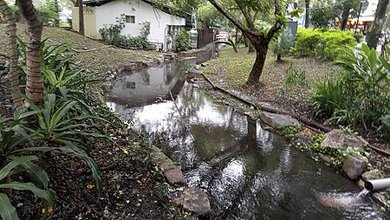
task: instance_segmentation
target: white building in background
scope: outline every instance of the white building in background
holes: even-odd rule
[[[107,25],[113,24],[117,24],[121,16],[123,16],[125,24],[122,34],[126,36],[138,36],[143,26],[144,22],[150,22],[150,34],[148,38],[149,42],[160,46],[160,47],[165,49],[169,43],[169,33],[172,34],[182,29],[186,24],[186,19],[175,15],[170,12],[170,8],[166,6],[162,7],[155,7],[155,1],[151,0],[83,0],[85,6],[84,11],[85,35],[88,37],[95,39],[101,39],[99,30]],[[78,8],[74,7],[72,11],[72,24],[73,30],[78,31],[79,29],[79,19]]]

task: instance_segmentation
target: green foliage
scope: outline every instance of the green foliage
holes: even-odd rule
[[[298,68],[294,68],[293,65],[290,65],[286,72],[286,77],[284,80],[284,85],[288,87],[294,87],[298,86],[302,88],[307,88],[308,86],[309,80],[308,82],[307,74],[305,71]]]
[[[272,49],[274,54],[281,56],[285,56],[289,54],[290,50],[293,45],[293,36],[289,28],[285,28],[278,37],[279,38],[274,39],[271,46]]]
[[[292,52],[295,56],[304,57],[315,57],[328,60],[334,60],[342,53],[344,48],[351,46],[356,46],[356,41],[354,37],[353,38],[353,33],[348,31],[332,30],[301,29],[299,29],[294,47],[293,46]]]
[[[390,200],[389,200],[385,202],[383,208],[382,206],[382,211],[386,212],[390,212]]]
[[[290,125],[288,126],[284,128],[283,127],[282,135],[289,140],[292,140],[302,129],[302,127],[298,125]]]
[[[101,78],[87,71],[78,68],[70,55],[70,47],[66,44],[56,46],[43,46],[41,57],[43,65],[42,69],[44,78],[45,90],[45,99],[42,106],[36,106],[29,102],[29,107],[15,113],[14,118],[0,118],[0,216],[4,219],[18,219],[16,208],[11,204],[7,189],[30,191],[38,198],[43,201],[48,208],[54,207],[55,195],[54,191],[48,188],[49,184],[49,176],[44,169],[45,165],[42,155],[49,157],[54,154],[74,155],[74,159],[83,159],[90,168],[98,190],[100,190],[101,184],[100,173],[96,163],[90,155],[92,148],[90,142],[99,139],[109,139],[99,127],[103,124],[108,124],[109,122],[99,117],[99,113],[94,112],[94,98],[83,92],[87,86],[94,84]],[[25,56],[27,46],[20,40],[19,49],[21,57]],[[22,58],[19,62],[20,73],[24,74],[25,63]]]
[[[331,117],[336,110],[342,108],[344,104],[343,83],[340,77],[335,76],[331,76],[320,82],[315,86],[312,97],[313,106],[317,116]]]
[[[355,155],[366,160],[370,157],[370,154],[362,148],[353,148],[349,147],[345,149],[327,149],[322,146],[322,142],[323,142],[325,138],[323,134],[318,134],[314,136],[313,136],[310,147],[310,149],[314,151],[315,152],[330,156],[332,160],[332,164],[336,167],[341,167],[341,166],[345,159],[348,155]]]
[[[174,41],[176,51],[178,52],[185,51],[190,49],[190,35],[187,31],[183,30],[182,31],[178,33],[175,37],[175,43]]]
[[[348,49],[340,58],[338,62],[343,66],[345,70],[340,76],[327,79],[319,83],[315,89],[312,100],[317,113],[329,118],[329,122],[344,125],[352,125],[363,124],[366,128],[371,127],[382,131],[384,135],[389,134],[390,97],[389,95],[390,89],[390,64],[388,60],[378,55],[374,49],[370,50],[365,44],[362,48]]]
[[[123,48],[132,49],[147,49],[149,45],[148,38],[149,33],[150,35],[150,22],[143,22],[143,26],[140,31],[141,34],[138,36],[123,36],[121,33],[125,26],[125,16],[123,13],[117,20],[117,24],[104,25],[104,27],[99,30],[102,40],[103,41],[111,45]]]
[[[26,119],[38,113],[35,111],[28,111],[24,110],[15,113],[14,117],[10,118],[0,118],[0,216],[4,219],[18,219],[16,209],[10,202],[7,189],[29,191],[35,195],[38,198],[45,202],[46,206],[50,207],[54,207],[55,193],[48,188],[48,176],[45,170],[34,163],[38,160],[38,157],[28,152],[23,146],[25,144],[38,139],[37,135],[30,129],[26,127]],[[20,178],[24,176],[29,178]]]

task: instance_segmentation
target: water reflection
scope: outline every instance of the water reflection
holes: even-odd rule
[[[384,219],[377,207],[367,198],[359,198],[358,206],[351,202],[340,203],[340,197],[346,197],[345,192],[359,192],[358,188],[351,182],[337,174],[331,169],[315,162],[302,153],[286,145],[280,137],[263,129],[259,123],[237,112],[232,108],[218,104],[202,91],[187,83],[183,80],[181,92],[176,94],[174,100],[151,104],[140,107],[129,108],[125,106],[138,99],[124,91],[113,91],[113,93],[127,95],[120,98],[125,102],[108,102],[109,106],[131,124],[136,131],[146,132],[152,136],[156,135],[165,137],[167,144],[163,150],[181,166],[190,185],[199,187],[207,190],[212,199],[213,212],[211,217],[215,219],[340,219],[344,218],[363,219],[368,215],[372,219]],[[155,94],[167,94],[163,90],[171,90],[171,84],[165,82],[178,82],[173,75],[170,81],[164,81],[166,77],[160,78],[165,86]],[[131,76],[135,79],[140,79],[143,73],[136,73]],[[162,75],[169,73],[163,68]],[[151,85],[153,80],[151,74],[149,80]],[[142,99],[145,103],[149,103],[148,99]],[[324,201],[334,205],[329,207]],[[123,85],[124,81],[117,84]]]

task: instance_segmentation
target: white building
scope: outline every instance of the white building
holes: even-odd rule
[[[166,49],[168,34],[178,31],[186,25],[186,19],[175,15],[170,12],[170,8],[166,6],[160,7],[155,7],[155,0],[84,0],[84,13],[85,35],[88,37],[95,39],[101,39],[99,32],[100,29],[106,27],[104,25],[117,24],[119,19],[123,16],[125,24],[121,34],[128,36],[139,36],[144,22],[150,22],[150,34],[148,38],[149,42],[155,44],[162,46]],[[75,31],[79,31],[79,19],[78,8],[74,6],[72,14],[72,26]]]

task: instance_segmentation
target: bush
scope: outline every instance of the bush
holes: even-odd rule
[[[87,71],[78,68],[73,61],[68,45],[43,46],[41,57],[45,88],[45,96],[44,103],[40,106],[36,106],[30,103],[29,107],[15,113],[14,117],[4,119],[0,117],[0,215],[1,219],[18,219],[16,209],[11,203],[7,189],[29,191],[33,193],[36,197],[44,202],[46,210],[53,209],[55,200],[55,192],[48,188],[49,176],[45,170],[46,165],[44,158],[49,158],[53,154],[61,154],[72,155],[74,159],[84,160],[90,168],[98,190],[100,190],[101,182],[99,170],[94,160],[90,155],[92,148],[89,143],[98,138],[109,139],[103,133],[99,125],[110,123],[99,117],[99,112],[93,111],[95,107],[94,98],[83,91],[87,86],[99,80],[99,76],[97,77]],[[19,49],[21,57],[25,56],[26,45],[20,40]],[[20,59],[19,64],[20,73],[24,74],[25,64],[25,59]],[[45,211],[46,215],[49,211]]]
[[[150,33],[150,22],[144,22],[142,27],[140,31],[141,34],[138,36],[123,36],[121,33],[125,26],[124,21],[124,15],[120,15],[122,16],[118,19],[117,24],[104,25],[104,27],[99,30],[102,40],[103,41],[111,45],[123,48],[130,49],[147,49],[149,45],[148,36]]]
[[[331,76],[318,83],[314,89],[314,92],[312,98],[312,102],[317,115],[322,116],[328,118],[332,116],[335,111],[343,106],[344,100],[343,87],[342,80],[337,76]]]
[[[389,61],[382,57],[377,55],[377,52],[373,49],[369,49],[367,45],[363,45],[362,48],[358,48],[345,50],[344,54],[340,58],[338,63],[342,65],[345,70],[338,79],[328,79],[318,84],[314,93],[313,99],[314,106],[318,113],[325,114],[328,118],[330,115],[330,121],[339,124],[355,125],[362,124],[366,127],[376,128],[384,132],[388,132],[390,109],[390,65]]]
[[[190,35],[187,31],[183,30],[177,34],[175,38],[175,43],[174,41],[175,48],[177,52],[185,51],[190,49]]]
[[[274,54],[277,55],[277,61],[281,61],[281,57],[284,56],[288,55],[292,46],[293,46],[293,36],[289,28],[285,28],[281,33],[280,36],[273,41],[271,46]]]
[[[336,59],[343,51],[344,48],[351,46],[355,46],[357,42],[353,35],[353,33],[348,31],[332,30],[301,29],[299,29],[294,47],[293,46],[292,52],[295,56],[304,57],[315,57],[332,61]]]

